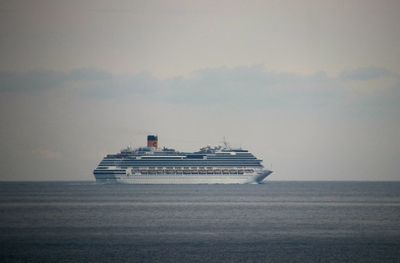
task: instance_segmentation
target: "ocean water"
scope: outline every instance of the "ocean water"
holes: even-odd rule
[[[400,182],[268,182],[262,185],[101,185],[89,182],[66,182],[60,183],[49,182],[45,183],[0,183],[0,262],[7,262],[400,262]]]

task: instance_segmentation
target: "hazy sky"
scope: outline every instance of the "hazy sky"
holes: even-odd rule
[[[241,146],[252,151],[274,170],[270,180],[400,180],[400,1],[183,1],[53,1],[0,1],[0,180],[93,180],[92,171],[106,153],[116,152],[127,145],[145,146],[146,134],[158,133],[160,144],[180,150],[196,150],[204,145],[220,143],[224,135],[233,146]]]

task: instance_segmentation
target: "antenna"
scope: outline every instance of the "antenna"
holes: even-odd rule
[[[227,141],[226,140],[225,136],[223,136],[223,141],[222,141],[225,148],[227,149],[231,148],[230,147]]]

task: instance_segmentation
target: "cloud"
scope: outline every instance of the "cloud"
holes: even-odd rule
[[[361,68],[360,68],[349,70],[342,71],[342,72],[339,77],[340,79],[347,80],[356,80],[365,81],[382,78],[389,77],[393,76],[395,74],[390,71],[384,68],[374,67],[363,67]]]
[[[228,107],[233,110],[239,109],[243,111],[247,111],[255,109],[278,109],[289,110],[298,109],[310,111],[335,107],[340,107],[336,104],[343,102],[350,93],[342,81],[335,77],[331,77],[322,71],[311,74],[300,74],[267,70],[261,65],[254,66],[230,67],[210,68],[196,71],[189,75],[166,80],[160,80],[162,87],[151,94],[152,98],[156,101],[193,106],[221,108]]]
[[[127,99],[142,102],[180,104],[204,106],[223,106],[254,108],[276,108],[312,110],[330,107],[341,107],[340,103],[349,101],[361,103],[368,98],[368,105],[382,105],[392,97],[398,97],[400,85],[400,80],[398,76],[386,69],[374,67],[356,69],[344,71],[337,76],[329,76],[324,72],[317,72],[313,74],[299,74],[266,70],[262,65],[249,66],[209,68],[196,71],[186,76],[179,76],[174,78],[160,79],[147,72],[120,75],[97,69],[77,69],[66,72],[52,71],[10,72],[0,72],[0,93],[21,93],[40,94],[44,92],[66,90],[78,97],[94,99]]]
[[[93,69],[77,69],[67,72],[44,70],[39,70],[24,72],[0,71],[0,92],[23,93],[36,93],[54,89],[70,87],[74,82],[78,82],[105,81],[113,78],[109,72]]]
[[[146,72],[142,72],[129,75],[113,75],[110,78],[101,80],[97,79],[90,83],[83,83],[78,81],[76,84],[80,84],[80,88],[77,90],[79,94],[85,97],[106,99],[109,98],[122,98],[128,96],[134,96],[138,94],[144,95],[148,95],[156,92],[161,90],[164,84],[164,81],[158,79],[151,74]]]
[[[397,114],[400,113],[400,106],[398,102],[400,98],[400,75],[385,68],[375,67],[362,67],[354,69],[342,71],[337,77],[338,81],[345,87],[345,92],[353,104],[370,112],[393,113]]]
[[[345,71],[336,76],[330,76],[322,71],[311,74],[298,74],[287,72],[279,72],[266,70],[262,65],[229,68],[224,67],[199,70],[187,76],[161,81],[164,85],[154,97],[164,101],[193,105],[218,105],[224,107],[229,106],[242,109],[251,109],[258,108],[311,111],[326,109],[341,109],[350,108],[355,109],[370,110],[386,108],[390,111],[400,112],[398,103],[393,103],[393,98],[399,98],[400,90],[400,79],[398,75],[384,68],[361,68],[349,71]],[[348,80],[360,80],[364,81],[350,81]]]
[[[109,98],[123,96],[127,94],[144,93],[148,93],[160,88],[159,80],[148,73],[142,72],[130,75],[115,75],[109,72],[97,69],[83,68],[73,70],[66,72],[45,70],[41,70],[22,72],[0,71],[0,93],[17,93],[40,94],[44,92],[62,90],[68,90],[76,93],[81,96],[87,97],[104,98]]]

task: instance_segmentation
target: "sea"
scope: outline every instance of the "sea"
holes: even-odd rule
[[[284,182],[269,181],[259,185],[109,185],[90,182],[0,182],[0,262],[299,262],[400,262],[400,182]]]

